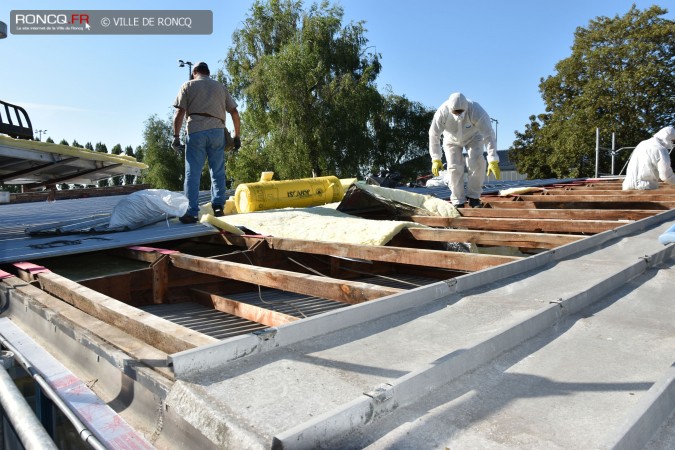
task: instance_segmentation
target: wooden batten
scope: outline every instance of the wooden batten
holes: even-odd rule
[[[638,220],[655,215],[659,211],[649,210],[622,210],[600,209],[517,209],[495,208],[464,208],[459,210],[462,217],[505,218],[540,219],[590,220]]]
[[[169,283],[169,267],[170,261],[168,255],[163,255],[158,260],[151,264],[152,273],[153,301],[154,304],[161,304],[166,302],[168,293]]]
[[[578,220],[548,219],[490,218],[477,218],[469,217],[453,218],[418,216],[413,216],[414,221],[428,226],[439,227],[446,227],[481,230],[535,232],[568,233],[579,233],[594,234],[613,229],[628,222],[612,221]]]
[[[212,344],[218,340],[145,312],[88,288],[54,273],[49,272],[38,274],[38,280],[43,290],[98,319],[115,326],[133,336],[166,353],[170,354],[200,346]]]
[[[205,306],[248,320],[272,327],[273,327],[298,320],[298,318],[282,313],[226,298],[225,297],[201,290],[193,289],[191,293],[194,299]]]
[[[540,200],[547,198],[546,196],[534,197],[531,196],[517,201],[508,201],[488,199],[484,200],[484,204],[490,208],[527,209],[586,209],[593,210],[597,209],[618,210],[650,210],[658,211],[667,210],[675,208],[675,201],[636,201],[624,199],[611,201],[571,201],[563,197],[550,197],[546,200]]]
[[[675,202],[675,195],[671,194],[664,194],[663,191],[652,194],[647,194],[640,192],[627,195],[622,191],[618,191],[612,195],[600,195],[584,194],[568,193],[555,194],[554,192],[548,191],[546,195],[529,194],[519,196],[523,201],[548,202],[601,202],[605,203],[612,202],[618,202],[623,203],[628,202]]]
[[[403,231],[418,240],[445,242],[464,242],[490,246],[503,246],[523,248],[555,248],[584,238],[584,236],[578,235],[570,235],[539,233],[523,233],[473,230],[411,228]]]
[[[472,272],[499,265],[519,259],[518,257],[462,253],[456,252],[397,247],[358,245],[351,244],[308,241],[293,239],[267,237],[266,239],[272,249],[292,251],[361,259],[413,265],[434,267]]]
[[[295,272],[211,259],[183,254],[174,254],[170,256],[173,265],[179,268],[236,280],[287,291],[353,304],[362,302],[401,292],[401,289],[388,288],[365,283],[347,281],[326,277],[303,274]]]

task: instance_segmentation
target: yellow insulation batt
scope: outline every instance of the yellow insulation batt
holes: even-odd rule
[[[22,149],[39,151],[75,157],[83,159],[101,161],[107,161],[113,163],[118,163],[130,167],[134,167],[142,169],[148,169],[147,165],[138,161],[133,157],[121,154],[117,155],[106,153],[92,151],[88,149],[68,146],[45,142],[16,139],[6,136],[0,135],[0,145]]]
[[[307,208],[290,208],[224,216],[218,218],[208,215],[202,217],[202,223],[207,222],[226,231],[233,231],[231,227],[244,227],[256,233],[275,237],[365,245],[384,245],[395,235],[405,228],[427,228],[424,226],[413,222],[373,220],[359,218],[338,211],[330,207],[319,206]]]
[[[263,181],[252,183],[239,184],[235,192],[234,199],[237,212],[244,213],[289,207],[304,207],[321,205],[340,201],[344,195],[343,185],[337,177],[333,176],[277,181]],[[263,179],[268,179],[272,176],[263,176]]]

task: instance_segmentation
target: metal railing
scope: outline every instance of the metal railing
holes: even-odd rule
[[[622,147],[618,149],[615,149],[615,133],[612,133],[612,147],[608,148],[600,147],[599,128],[596,128],[596,149],[595,172],[595,178],[599,178],[599,172],[600,154],[600,150],[609,151],[611,156],[611,175],[621,175],[626,166],[629,163],[627,162],[618,174],[615,174],[615,165],[616,157],[621,151],[626,150],[632,150],[636,147]]]
[[[4,414],[11,424],[13,429],[24,448],[29,449],[34,449],[57,450],[58,448],[33,411],[7,371],[6,366],[12,366],[14,355],[11,351],[2,351],[0,369],[0,401]]]

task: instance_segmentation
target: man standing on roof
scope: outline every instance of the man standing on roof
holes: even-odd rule
[[[440,139],[442,133],[443,139],[443,149],[445,153],[449,175],[449,187],[451,191],[451,203],[457,208],[463,207],[468,198],[470,207],[477,207],[481,204],[480,199],[483,183],[487,175],[492,172],[496,178],[500,180],[499,158],[496,150],[496,137],[491,125],[490,117],[484,109],[477,103],[468,99],[462,93],[453,93],[436,111],[429,130],[429,151],[432,161],[432,174],[437,177],[443,166]],[[464,158],[462,152],[465,147],[467,151],[468,177],[466,196],[464,186]],[[488,167],[486,175],[486,162],[482,152],[487,143],[487,152]]]
[[[675,127],[671,126],[667,126],[659,131],[652,137],[639,143],[632,153],[627,168],[626,176],[622,185],[622,190],[644,190],[657,189],[659,180],[667,182],[671,184],[675,184],[675,177],[671,164],[669,151],[672,151],[675,144]]]
[[[174,137],[172,146],[175,150],[181,148],[180,133],[185,116],[187,115],[187,134],[185,150],[185,173],[184,190],[190,204],[185,215],[180,218],[181,222],[187,224],[197,222],[199,208],[198,199],[201,172],[207,157],[211,179],[211,203],[215,216],[222,216],[226,192],[225,173],[226,113],[230,113],[234,126],[234,134],[233,138],[235,151],[240,148],[240,118],[236,103],[224,85],[216,80],[210,78],[210,73],[207,63],[200,62],[193,67],[193,79],[183,84],[174,103],[175,111],[173,122],[173,131]]]

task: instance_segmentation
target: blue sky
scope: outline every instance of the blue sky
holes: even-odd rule
[[[436,109],[452,92],[463,92],[468,98],[479,102],[497,122],[498,147],[505,150],[512,144],[515,130],[523,131],[530,115],[544,112],[544,107],[538,88],[540,78],[554,74],[554,64],[570,55],[575,29],[600,16],[624,15],[634,2],[640,10],[656,4],[668,9],[667,19],[675,19],[675,1],[581,0],[485,0],[478,2],[447,0],[335,0],[344,7],[345,21],[364,21],[371,50],[381,53],[383,69],[377,83],[381,93],[389,86],[394,93]],[[181,84],[188,78],[188,68],[178,68],[177,60],[206,61],[213,70],[221,65],[232,43],[231,34],[243,25],[253,1],[194,0],[190,2],[178,1],[117,0],[59,1],[3,0],[0,10],[0,20],[10,26],[10,10],[127,10],[188,9],[213,11],[213,33],[209,35],[123,35],[61,36],[11,35],[0,41],[0,54],[3,63],[0,72],[0,99],[20,105],[27,109],[35,129],[47,130],[46,135],[57,141],[104,142],[110,150],[115,144],[137,146],[142,144],[144,123],[152,114],[168,119],[173,111],[171,106]]]

